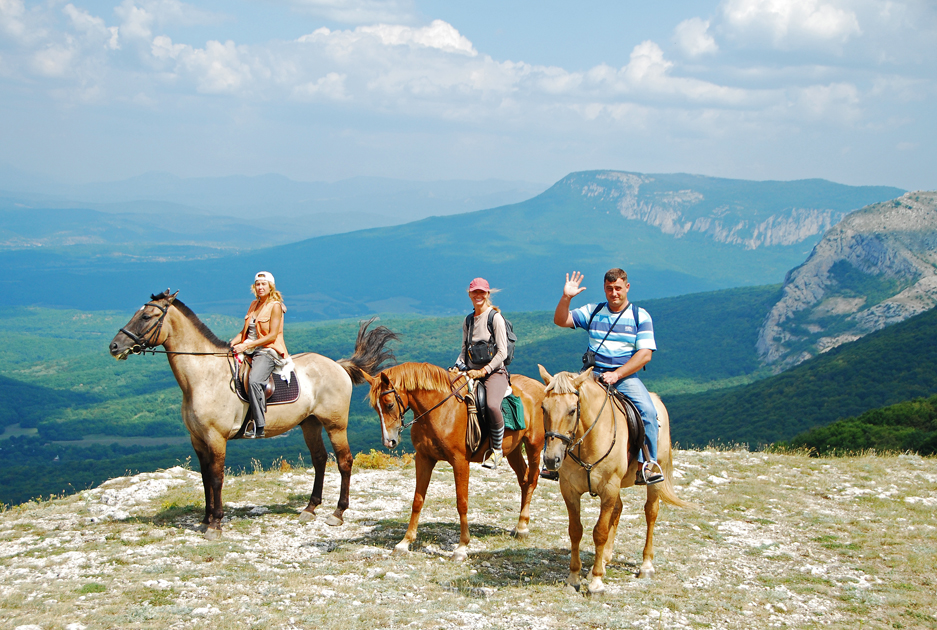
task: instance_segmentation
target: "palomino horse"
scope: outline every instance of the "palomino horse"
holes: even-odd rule
[[[239,435],[248,407],[235,393],[230,365],[233,360],[229,343],[220,340],[179,300],[168,291],[155,296],[136,313],[110,343],[110,352],[117,360],[162,345],[183,395],[182,416],[199,460],[206,501],[204,523],[206,538],[213,539],[221,535],[223,514],[222,491],[227,440]],[[266,437],[273,437],[300,425],[315,468],[315,479],[310,501],[301,514],[302,520],[313,520],[317,506],[321,504],[325,470],[328,456],[322,440],[322,429],[326,430],[334,450],[341,476],[341,490],[337,508],[327,521],[331,525],[340,525],[349,503],[349,486],[352,461],[346,430],[353,383],[364,383],[366,373],[377,371],[381,363],[394,356],[383,346],[396,336],[384,326],[367,331],[370,321],[360,326],[353,357],[338,362],[314,353],[292,355],[301,394],[296,402],[268,407],[266,418]]]
[[[543,405],[545,431],[547,435],[543,459],[548,469],[559,470],[560,489],[568,511],[571,551],[570,572],[566,583],[578,590],[580,586],[580,544],[583,532],[580,516],[581,495],[588,491],[601,499],[600,515],[593,531],[595,558],[588,592],[600,595],[605,589],[602,580],[605,574],[605,566],[612,558],[614,541],[623,507],[619,489],[634,485],[639,462],[629,456],[629,433],[627,420],[603,387],[595,382],[591,369],[577,375],[565,371],[552,376],[540,365],[540,376],[547,385]],[[659,500],[678,506],[687,507],[692,505],[676,497],[672,480],[673,466],[668,412],[658,396],[651,393],[658,415],[659,426],[658,459],[664,475],[664,481],[647,487],[647,497],[644,508],[647,526],[646,538],[639,577],[653,577],[653,532],[659,509]]]
[[[412,408],[415,418],[411,426],[411,438],[415,451],[416,485],[409,525],[404,537],[395,547],[396,553],[406,553],[415,539],[420,515],[433,469],[438,461],[447,461],[453,468],[461,533],[459,542],[450,559],[457,561],[466,560],[469,541],[468,508],[469,462],[482,462],[490,441],[484,439],[475,453],[467,453],[466,434],[468,415],[459,390],[464,390],[466,382],[463,374],[451,380],[447,370],[425,363],[405,363],[384,370],[376,377],[365,377],[371,382],[370,403],[380,416],[384,447],[395,448],[399,443],[399,434],[407,410]],[[526,423],[525,430],[505,430],[502,450],[515,473],[521,489],[521,511],[513,535],[523,538],[529,534],[530,502],[539,477],[539,461],[544,438],[541,407],[545,388],[539,383],[521,375],[511,375],[512,391],[522,399]],[[522,443],[526,451],[529,465],[523,460]]]

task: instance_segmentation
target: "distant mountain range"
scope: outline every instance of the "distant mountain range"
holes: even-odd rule
[[[251,249],[323,235],[405,223],[432,216],[467,212],[525,200],[543,191],[547,185],[520,181],[485,180],[479,181],[462,180],[423,182],[361,176],[336,182],[299,182],[279,175],[182,178],[163,173],[150,173],[123,181],[76,185],[59,184],[0,166],[0,247],[46,246],[119,243],[204,244],[216,247]],[[12,229],[9,217],[18,213],[34,221],[33,226],[17,221],[27,234]],[[65,212],[80,215],[80,225],[66,218],[63,226],[56,226]]]
[[[245,251],[252,243],[247,239],[238,254],[197,261],[219,253],[199,246],[97,248],[58,248],[50,253],[38,249],[0,252],[0,261],[8,271],[8,294],[16,303],[83,308],[128,308],[156,290],[182,288],[186,301],[200,312],[238,313],[244,309],[246,285],[258,269],[273,271],[290,307],[288,318],[331,319],[381,312],[457,313],[466,309],[465,287],[472,277],[484,276],[503,291],[496,298],[506,309],[522,311],[553,308],[565,273],[576,268],[586,273],[589,290],[581,300],[601,301],[601,274],[610,267],[623,266],[632,275],[634,298],[638,300],[733,287],[778,283],[789,269],[802,263],[825,229],[856,208],[896,197],[904,191],[887,187],[852,187],[819,180],[755,182],[688,175],[651,175],[610,171],[571,173],[542,194],[523,202],[476,212],[429,218],[403,225],[325,236],[270,248]]]

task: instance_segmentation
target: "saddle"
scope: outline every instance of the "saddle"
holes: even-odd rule
[[[629,432],[629,442],[628,447],[629,459],[635,459],[640,451],[645,448],[645,428],[638,409],[631,399],[614,389],[612,389],[612,399],[619,410],[623,412],[626,418]]]
[[[289,381],[274,372],[270,377],[265,387],[265,397],[267,405],[285,404],[294,402],[298,399],[300,392],[300,386],[294,370]],[[235,382],[235,391],[241,401],[249,402],[249,381],[250,365],[247,360],[240,364]],[[248,411],[248,420],[250,417],[250,411]]]

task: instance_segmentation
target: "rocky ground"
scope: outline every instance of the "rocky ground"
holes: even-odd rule
[[[447,560],[459,537],[451,469],[441,465],[434,474],[418,538],[408,556],[391,554],[407,526],[414,474],[411,466],[356,470],[352,479],[352,502],[342,527],[328,527],[323,516],[308,524],[298,518],[314,480],[310,470],[276,470],[228,477],[225,485],[226,519],[223,539],[209,543],[198,530],[203,498],[199,475],[182,468],[115,479],[78,495],[9,508],[0,517],[0,627],[27,630],[114,628],[649,628],[937,628],[934,563],[937,558],[937,459],[912,456],[821,459],[790,455],[708,450],[676,452],[677,492],[700,505],[698,511],[663,507],[656,534],[656,578],[636,580],[643,539],[642,491],[624,490],[625,509],[604,597],[594,597],[563,587],[569,559],[566,512],[555,483],[542,481],[534,497],[530,538],[517,541],[508,535],[516,520],[519,492],[510,469],[489,472],[473,465],[469,516],[473,538],[466,563]],[[585,572],[592,565],[591,527],[599,510],[595,500],[586,498]],[[325,501],[330,510],[337,498],[338,471],[328,469]]]

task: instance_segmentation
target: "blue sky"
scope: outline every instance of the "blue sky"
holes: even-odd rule
[[[645,172],[683,172],[748,179],[824,178],[848,184],[887,184],[912,189],[937,189],[937,71],[937,4],[931,0],[744,0],[657,2],[622,0],[458,2],[407,0],[71,0],[0,0],[0,164],[66,181],[118,180],[154,170],[186,177],[278,173],[300,180],[334,180],[360,175],[426,180],[502,178],[551,183],[571,171],[608,168]]]

